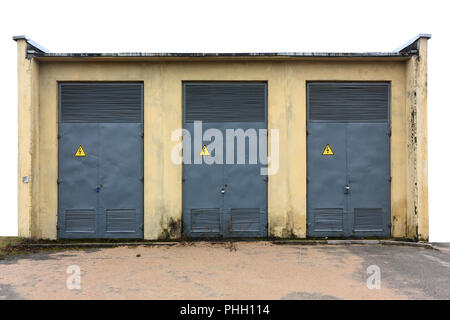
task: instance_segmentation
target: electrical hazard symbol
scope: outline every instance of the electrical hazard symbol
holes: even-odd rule
[[[201,156],[210,156],[210,154],[206,147],[206,145],[203,145],[202,149],[200,153]]]
[[[77,150],[75,154],[73,155],[76,157],[86,157],[86,154],[81,145],[80,145]]]
[[[329,144],[328,143],[322,153],[322,155],[334,155],[334,153]]]

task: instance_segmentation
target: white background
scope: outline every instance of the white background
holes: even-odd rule
[[[447,1],[344,1],[247,1],[242,0],[208,1],[112,1],[78,1],[15,1],[0,1],[0,162],[0,235],[17,235],[17,75],[16,44],[12,40],[13,35],[26,35],[53,52],[293,52],[335,52],[392,51],[419,33],[430,33],[434,36],[429,42],[429,97],[428,101],[429,121],[429,163],[430,241],[450,241],[450,133],[450,108],[449,101],[450,43]]]

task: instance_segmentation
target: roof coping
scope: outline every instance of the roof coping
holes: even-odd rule
[[[15,41],[22,40],[24,40],[30,45],[34,48],[43,53],[50,53],[50,51],[44,47],[37,43],[31,39],[24,35],[17,35],[19,36],[14,36],[11,38]]]
[[[288,57],[390,57],[407,56],[411,54],[417,53],[418,47],[417,49],[418,40],[422,38],[429,39],[431,38],[431,34],[421,33],[404,44],[392,52],[376,52],[354,53],[309,52],[288,52],[266,53],[52,53],[47,49],[26,36],[25,35],[13,36],[14,41],[25,40],[29,46],[38,51],[27,49],[27,53],[33,56],[48,57],[215,57],[235,57],[250,56],[271,57],[275,56]]]
[[[432,35],[430,34],[425,33],[421,33],[419,34],[405,43],[394,51],[395,52],[407,52],[411,50],[417,50],[417,48],[415,45],[418,41],[419,39],[424,38],[428,40],[429,39],[431,39]]]

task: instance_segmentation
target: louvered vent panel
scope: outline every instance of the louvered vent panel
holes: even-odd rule
[[[260,231],[260,212],[259,208],[232,208],[231,211],[231,232],[255,232]]]
[[[85,209],[71,209],[65,211],[65,232],[84,232],[95,233],[95,210]]]
[[[388,120],[389,92],[389,83],[308,83],[308,98],[309,120],[338,121],[360,122],[358,121],[368,122],[372,121],[377,122],[383,122]]]
[[[200,84],[186,83],[184,92],[185,96],[185,122],[191,122],[196,120],[206,122],[265,122],[266,88],[266,83],[218,83]]]
[[[191,209],[191,232],[214,233],[220,232],[220,209],[216,208],[210,208],[212,209],[206,208],[208,209]]]
[[[132,209],[110,209],[106,211],[106,226],[107,232],[136,232],[136,210]]]
[[[354,208],[354,227],[355,231],[383,231],[382,220],[382,208]]]
[[[343,231],[343,208],[315,208],[314,211],[314,231]]]
[[[142,94],[142,84],[130,84],[132,83],[112,84],[85,83],[83,84],[60,84],[61,122],[67,123],[141,123]]]

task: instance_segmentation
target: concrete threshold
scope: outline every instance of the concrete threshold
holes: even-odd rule
[[[436,250],[440,250],[438,248],[430,243],[420,242],[412,242],[396,240],[375,240],[371,239],[365,240],[351,240],[347,239],[339,240],[330,240],[322,239],[310,240],[306,239],[284,240],[243,240],[238,239],[234,240],[225,240],[203,241],[213,244],[218,244],[243,241],[248,242],[253,242],[267,241],[276,245],[385,245],[404,246],[419,247]],[[89,248],[109,248],[125,246],[163,246],[186,245],[191,245],[200,241],[160,241],[158,242],[110,242],[106,243],[100,242],[60,243],[31,243],[14,245],[10,247],[47,248],[78,248],[82,247]]]
[[[403,246],[420,247],[429,249],[440,250],[434,246],[430,243],[420,242],[412,242],[396,240],[379,240],[373,239],[363,240],[355,240],[345,239],[341,240],[337,239],[338,240],[273,240],[272,243],[282,245],[292,244],[299,245],[318,245],[322,244],[333,245],[388,245]]]
[[[106,243],[98,242],[100,243],[92,242],[93,243],[85,242],[80,243],[32,243],[22,244],[11,246],[34,248],[71,248],[86,247],[99,248],[103,247],[108,248],[124,246],[173,246],[181,243],[179,242],[110,242]]]

